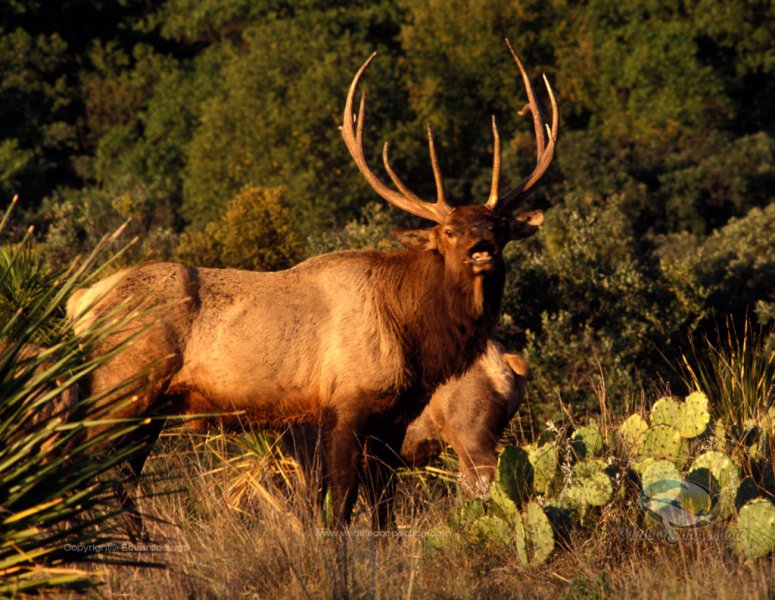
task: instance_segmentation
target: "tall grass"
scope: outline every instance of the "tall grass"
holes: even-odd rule
[[[151,500],[155,512],[169,523],[167,552],[159,556],[169,567],[164,570],[111,566],[105,571],[103,592],[104,597],[227,598],[585,598],[628,597],[754,599],[768,597],[775,588],[775,563],[768,560],[745,566],[729,550],[723,529],[702,530],[696,537],[684,537],[671,546],[643,524],[644,513],[636,503],[626,506],[621,502],[589,515],[584,524],[568,531],[547,563],[539,567],[523,567],[513,547],[442,537],[450,510],[461,502],[455,486],[445,475],[434,480],[429,470],[401,477],[396,516],[398,534],[388,538],[370,534],[371,520],[365,505],[357,505],[343,557],[341,540],[326,536],[316,502],[305,490],[302,474],[280,447],[270,441],[271,453],[246,451],[256,434],[193,436],[173,430],[162,437],[160,448],[148,461],[152,472],[177,474],[182,493],[156,496]]]

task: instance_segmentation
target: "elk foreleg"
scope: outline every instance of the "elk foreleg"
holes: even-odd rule
[[[328,484],[331,490],[333,514],[333,526],[342,531],[349,523],[357,496],[358,488],[358,472],[363,456],[362,440],[359,435],[360,429],[357,422],[350,420],[338,420],[334,426],[327,432],[327,459],[325,463]]]

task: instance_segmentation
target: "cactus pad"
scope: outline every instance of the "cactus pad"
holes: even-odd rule
[[[682,448],[682,442],[680,432],[676,429],[667,425],[658,424],[660,425],[654,425],[647,431],[638,447],[637,455],[641,458],[666,459],[675,462],[679,462]]]
[[[545,445],[535,448],[531,448],[528,452],[528,458],[533,470],[533,487],[536,493],[541,494],[547,494],[555,477],[557,470],[558,459],[557,450],[552,445]]]
[[[518,446],[507,446],[499,455],[497,468],[498,472],[498,481],[503,490],[516,504],[522,504],[528,497],[532,488],[533,480],[533,471],[527,452]]]
[[[667,397],[659,399],[652,407],[650,420],[652,426],[660,425],[675,426],[678,419],[680,408],[679,404],[674,399]]]
[[[492,511],[496,515],[508,520],[512,520],[517,512],[517,506],[500,484],[499,482],[494,482],[490,489],[490,496]]]
[[[718,451],[709,451],[699,456],[693,463],[689,471],[688,480],[703,486],[717,499],[721,516],[727,516],[732,514],[738,489],[740,485],[740,478],[737,468],[727,456]]]
[[[633,469],[640,477],[642,489],[646,489],[654,483],[658,481],[667,480],[680,480],[681,476],[675,466],[671,461],[663,460],[655,460],[651,458],[647,458],[633,465]]]
[[[486,544],[503,547],[510,545],[513,541],[514,531],[507,521],[495,516],[486,515],[478,518],[472,523],[471,534],[475,541],[480,544]]]
[[[710,421],[710,414],[708,410],[708,399],[706,395],[698,391],[689,395],[679,409],[676,425],[679,430],[682,437],[687,438],[693,438],[705,432]]]
[[[768,499],[760,498],[747,503],[740,511],[737,521],[732,529],[735,549],[741,555],[750,558],[761,558],[775,552],[775,506]]]
[[[564,496],[569,503],[583,511],[590,506],[603,506],[610,500],[613,494],[613,488],[609,476],[604,472],[605,464],[598,461],[588,460],[576,464],[573,469],[573,484],[566,489]]]
[[[726,449],[727,438],[727,434],[726,429],[724,424],[722,420],[717,420],[714,427],[714,445],[717,450],[724,452]]]
[[[635,448],[644,436],[648,429],[648,425],[644,419],[638,414],[633,414],[622,423],[619,430],[619,434],[626,444],[631,448]]]
[[[518,521],[516,529],[517,547],[517,553],[523,565],[530,566],[539,565],[546,561],[554,547],[554,536],[551,524],[541,506],[534,502],[530,502]]]
[[[578,458],[582,459],[597,456],[602,452],[603,446],[603,438],[596,424],[589,424],[578,428],[571,437],[571,446]]]
[[[447,523],[451,528],[459,530],[466,530],[470,524],[485,514],[484,503],[479,499],[473,499],[468,501],[461,506],[455,507],[447,514]]]

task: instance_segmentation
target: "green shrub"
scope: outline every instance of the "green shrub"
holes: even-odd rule
[[[372,202],[367,205],[362,219],[352,220],[342,227],[323,232],[318,235],[309,237],[307,241],[307,255],[312,256],[339,250],[370,248],[380,250],[389,250],[401,247],[393,238],[390,231],[396,226],[390,212],[382,202]]]
[[[230,200],[223,215],[219,220],[208,223],[202,231],[183,233],[176,251],[176,259],[186,263],[206,267],[228,267],[262,271],[288,268],[303,258],[302,247],[294,228],[293,216],[284,204],[284,192],[282,188],[262,189],[247,185]]]
[[[503,305],[505,315],[499,332],[511,348],[525,346],[524,353],[531,366],[533,404],[556,418],[556,394],[580,413],[599,410],[599,390],[605,389],[608,401],[618,413],[639,393],[639,388],[656,382],[651,375],[665,365],[660,354],[675,356],[682,340],[680,334],[695,322],[699,306],[678,297],[660,275],[646,243],[638,240],[632,219],[627,213],[625,196],[611,196],[602,204],[570,195],[564,203],[547,211],[545,223],[540,233],[526,243],[512,244],[507,249],[508,276]]]

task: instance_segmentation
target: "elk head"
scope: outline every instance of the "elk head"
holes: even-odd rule
[[[413,250],[431,250],[443,255],[447,270],[477,276],[503,272],[502,251],[509,240],[530,237],[544,221],[542,211],[530,211],[515,217],[507,217],[509,205],[526,197],[547,170],[553,158],[558,129],[558,109],[553,91],[545,75],[544,80],[552,107],[552,126],[547,126],[530,80],[522,63],[508,40],[506,44],[519,69],[527,92],[528,102],[520,111],[520,115],[532,113],[537,147],[536,165],[530,176],[507,192],[501,193],[499,183],[501,160],[501,145],[495,117],[491,118],[494,141],[493,171],[490,195],[484,205],[465,205],[454,208],[447,203],[443,182],[431,130],[428,126],[428,142],[436,189],[436,202],[425,201],[411,191],[391,167],[388,156],[388,143],[384,144],[383,159],[385,168],[397,191],[382,182],[367,163],[363,149],[363,134],[365,103],[365,92],[361,97],[357,119],[352,113],[353,101],[358,83],[377,53],[372,54],[359,69],[352,82],[347,97],[341,130],[346,146],[359,169],[372,188],[385,200],[408,213],[438,223],[435,227],[427,229],[405,229],[393,231],[396,239],[406,247]]]

